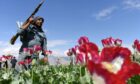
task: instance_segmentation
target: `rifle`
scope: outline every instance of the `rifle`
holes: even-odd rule
[[[26,24],[27,21],[38,12],[39,8],[41,7],[45,0],[42,0],[39,4],[31,14],[23,24]],[[13,36],[12,37],[10,40],[10,44],[13,45],[14,45],[14,44],[16,40],[19,36],[19,34],[17,33]]]

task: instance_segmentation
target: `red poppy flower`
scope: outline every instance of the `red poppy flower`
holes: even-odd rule
[[[95,51],[93,52],[98,52],[99,51],[97,45],[91,42],[87,43],[84,44],[79,46],[79,48],[80,52],[81,52],[85,53]]]
[[[25,64],[30,64],[32,61],[32,59],[26,59],[25,62]]]
[[[6,56],[5,55],[1,56],[6,60],[8,60],[12,58],[12,56],[8,55],[10,56]]]
[[[87,42],[89,43],[85,43],[79,46],[79,50],[80,52],[85,54],[85,58],[86,62],[88,59],[92,59],[95,58],[95,55],[96,57],[98,53],[98,49],[97,45],[91,42]]]
[[[28,50],[30,55],[32,55],[34,52],[32,48],[29,48]]]
[[[19,61],[18,64],[21,65],[25,65],[25,61]]]
[[[104,61],[111,62],[118,54],[121,49],[120,47],[107,47],[106,49],[106,47],[102,49],[101,55],[102,61]]]
[[[92,76],[96,73],[97,75],[102,77],[104,79],[105,83],[106,84],[126,84],[125,81],[120,79],[119,76],[117,76],[114,74],[103,68],[103,67],[100,63],[98,64],[94,63],[93,61],[89,60],[87,64],[87,67],[89,71]],[[94,81],[94,80],[93,79],[93,81]],[[100,80],[99,79],[99,81],[100,81]]]
[[[101,52],[102,62],[101,62],[97,63],[95,63],[95,61],[88,60],[87,65],[87,67],[89,71],[91,74],[92,76],[94,73],[98,74],[98,75],[103,77],[106,83],[107,84],[126,84],[126,82],[128,79],[129,78],[135,75],[140,74],[140,65],[136,64],[138,63],[133,63],[130,58],[131,54],[130,50],[126,48],[120,47],[111,47],[107,48],[104,48],[102,52]],[[104,61],[109,63],[113,66],[115,66],[111,63],[115,60],[113,59],[119,58],[120,56],[123,60],[123,62],[120,66],[120,70],[119,68],[118,71],[116,73],[112,72],[110,72],[107,68],[103,68],[106,66],[102,65],[102,63],[103,61],[104,63]]]
[[[122,48],[121,52],[120,50],[120,55],[124,58],[124,62],[121,69],[118,73],[118,77],[119,75],[121,79],[126,80],[131,77],[135,75],[136,75],[140,74],[140,65],[136,63],[132,62],[130,58],[131,54],[130,50],[126,48]]]

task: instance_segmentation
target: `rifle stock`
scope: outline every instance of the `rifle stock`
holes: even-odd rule
[[[19,35],[17,34],[13,36],[10,41],[10,42],[13,46],[15,42]]]
[[[38,12],[39,9],[44,2],[46,0],[42,0],[32,13],[23,24],[23,25],[26,24],[27,21]],[[10,44],[14,45],[14,44],[17,39],[19,35],[20,34],[16,34],[13,36],[12,37],[10,40]]]

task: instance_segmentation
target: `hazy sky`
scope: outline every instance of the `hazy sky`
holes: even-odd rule
[[[132,44],[135,39],[140,39],[140,0],[46,0],[42,7],[40,9],[36,16],[40,16],[44,17],[45,21],[43,28],[46,33],[48,40],[48,49],[49,49],[53,50],[55,54],[60,54],[62,55],[65,50],[72,47],[77,44],[77,41],[79,37],[84,35],[85,36],[89,37],[90,41],[94,42],[95,43],[99,46],[101,47],[101,39],[111,36],[115,38],[119,38],[123,40],[123,44],[126,46],[131,47]],[[0,5],[0,21],[1,29],[0,34],[1,32],[0,39],[0,54],[4,54],[6,52],[17,52],[21,44],[21,43],[18,38],[18,40],[14,46],[10,46],[9,41],[10,38],[17,32],[17,28],[16,21],[22,21],[24,22],[41,0],[1,0]]]

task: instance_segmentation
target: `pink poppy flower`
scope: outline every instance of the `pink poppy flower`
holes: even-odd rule
[[[36,52],[43,50],[42,49],[40,45],[34,45],[33,49],[35,53]]]
[[[114,42],[116,46],[121,46],[122,44],[122,40],[118,39],[114,39],[116,40]]]
[[[52,52],[51,50],[46,50],[44,51],[45,55],[49,55],[53,53]]]
[[[75,47],[68,50],[67,55],[70,56],[75,55],[76,59],[75,62],[76,60],[76,65],[78,63],[82,64],[86,62],[85,61],[84,53],[83,53],[79,50],[79,46],[77,44]]]
[[[114,46],[114,42],[115,40],[111,37],[101,40],[103,47],[107,47]]]
[[[84,43],[88,43],[89,41],[88,37],[84,36],[83,36],[79,38],[78,42],[80,45]]]
[[[30,56],[31,55],[33,54],[33,49],[31,48],[23,48],[23,53]]]
[[[26,53],[28,53],[28,48],[23,48],[23,52]]]
[[[77,54],[76,57],[76,65],[79,61],[82,65],[84,62],[84,56],[81,54]]]
[[[5,56],[2,56],[1,58],[2,62],[5,62],[7,59],[6,60]]]

